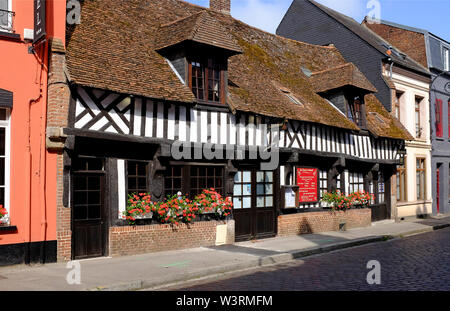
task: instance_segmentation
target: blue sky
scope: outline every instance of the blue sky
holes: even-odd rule
[[[444,39],[450,42],[450,0],[379,0],[381,11],[381,19],[427,30]],[[292,0],[232,0],[232,15],[236,18],[261,29],[274,33],[279,23],[292,2]],[[371,0],[316,0],[319,2],[351,17],[360,22],[371,11],[366,7]],[[184,0],[189,2],[203,6],[209,6],[209,0]]]

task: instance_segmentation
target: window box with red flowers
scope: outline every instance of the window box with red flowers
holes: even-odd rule
[[[373,199],[373,195],[370,194],[364,191],[360,191],[352,193],[347,196],[339,191],[330,193],[326,192],[323,196],[321,202],[322,206],[330,208],[334,210],[343,210],[343,211],[354,208],[364,208],[368,207]]]
[[[182,223],[188,224],[198,220],[224,220],[231,216],[232,206],[232,201],[228,198],[224,198],[213,189],[205,189],[200,195],[196,196],[194,200],[190,200],[180,194],[171,196],[162,202],[152,202],[149,194],[143,193],[129,195],[127,207],[124,215],[129,224],[140,224],[139,220],[153,220],[161,224],[171,224],[178,225]]]

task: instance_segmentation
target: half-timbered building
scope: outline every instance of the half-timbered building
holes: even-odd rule
[[[188,239],[178,234],[182,246],[175,240],[163,247],[152,247],[165,238],[166,230],[134,244],[129,237],[142,238],[152,226],[127,227],[122,217],[128,193],[149,192],[155,201],[179,192],[192,197],[210,186],[234,200],[232,241],[290,234],[287,216],[320,214],[319,220],[334,216],[324,211],[319,198],[326,191],[341,190],[347,193],[363,189],[375,195],[372,208],[365,214],[374,219],[391,218],[391,194],[390,180],[402,156],[404,140],[411,138],[402,125],[389,114],[374,95],[378,91],[353,64],[347,62],[335,47],[312,45],[283,38],[252,27],[231,17],[229,1],[211,1],[211,8],[204,8],[176,0],[133,0],[111,4],[109,0],[84,1],[82,8],[82,23],[68,29],[65,50],[53,41],[50,71],[61,79],[54,84],[71,91],[52,112],[62,115],[60,125],[47,129],[53,152],[58,153],[61,192],[58,209],[58,257],[63,260],[106,255],[127,254],[205,244],[205,240],[186,232]],[[303,173],[317,177],[311,192],[291,207],[286,201],[289,188],[296,185]],[[322,224],[318,223],[291,223],[296,233],[312,231],[311,227]],[[197,235],[206,235],[200,228]]]

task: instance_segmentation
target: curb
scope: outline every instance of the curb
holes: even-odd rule
[[[346,242],[342,242],[320,247],[314,247],[306,249],[259,258],[248,261],[230,265],[217,267],[212,267],[206,268],[201,271],[189,273],[189,272],[173,277],[168,277],[167,279],[151,280],[137,280],[129,282],[115,284],[107,286],[100,286],[86,290],[89,291],[133,291],[168,286],[172,284],[191,281],[202,278],[232,272],[253,268],[268,266],[288,262],[293,260],[310,256],[363,245],[395,239],[406,237],[429,232],[445,228],[450,227],[450,223],[442,224],[398,234],[378,236],[357,239]]]

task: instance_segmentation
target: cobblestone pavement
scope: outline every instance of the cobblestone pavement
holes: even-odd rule
[[[171,288],[171,290],[194,291],[247,291],[273,291],[282,290],[286,291],[343,290],[403,290],[407,291],[416,290],[450,290],[450,228],[394,240],[313,256],[285,264],[261,268],[240,276],[207,283],[193,283],[187,288]],[[372,260],[378,260],[381,265],[381,285],[367,285],[367,263]]]

